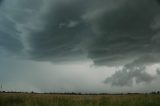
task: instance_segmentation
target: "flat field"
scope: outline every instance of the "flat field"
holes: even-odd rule
[[[31,93],[33,94],[25,93],[0,93],[0,106],[160,106],[160,95],[152,94],[141,94],[115,95],[73,95],[67,94],[69,95],[63,94],[37,94]]]

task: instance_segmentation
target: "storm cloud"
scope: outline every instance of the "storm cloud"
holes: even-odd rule
[[[72,58],[81,56],[83,54],[87,53],[89,58],[93,60],[96,65],[106,65],[110,66],[121,65],[127,64],[135,59],[147,54],[156,53],[159,51],[157,39],[159,35],[158,32],[159,30],[155,28],[158,20],[156,20],[159,14],[160,7],[156,1],[138,1],[138,0],[130,2],[126,0],[122,0],[121,2],[115,1],[104,0],[103,3],[108,3],[108,9],[106,5],[102,6],[93,7],[97,2],[96,0],[87,2],[82,0],[83,1],[71,1],[64,2],[59,2],[48,10],[48,15],[44,16],[45,24],[44,29],[38,32],[36,31],[31,32],[30,41],[31,49],[30,54],[33,59],[57,61],[59,60],[63,61],[67,58],[71,59]],[[112,3],[113,7],[109,7]]]
[[[128,0],[104,0],[100,1],[96,0],[36,0],[17,0],[13,1],[7,0],[4,1],[0,0],[0,49],[1,52],[5,51],[11,54],[21,54],[25,58],[36,61],[48,61],[53,63],[81,61],[88,59],[92,60],[95,66],[100,67],[102,66],[111,67],[123,66],[123,69],[116,72],[110,77],[103,82],[116,86],[129,86],[133,84],[135,79],[135,83],[150,82],[156,79],[156,76],[152,76],[146,72],[146,66],[159,63],[160,49],[159,47],[160,43],[160,7],[159,0],[136,0],[132,1]]]
[[[133,67],[131,68],[125,67],[121,70],[118,70],[113,76],[106,79],[105,82],[106,83],[110,83],[114,86],[132,86],[134,82],[135,83],[140,83],[144,82],[146,83],[150,82],[155,78],[149,74],[145,72],[145,67]]]
[[[11,20],[7,20],[6,22],[6,17],[2,15],[1,16],[0,21],[1,19],[0,30],[0,47],[2,51],[4,50],[8,51],[8,53],[10,52],[15,53],[20,52],[23,48],[22,44],[19,37],[20,32],[18,32],[17,28],[16,30],[16,26]],[[2,13],[2,10],[0,10],[0,13]]]
[[[114,86],[133,86],[133,84],[148,83],[152,82],[153,81],[158,77],[157,75],[159,75],[159,70],[157,67],[156,74],[156,75],[150,75],[150,74],[146,72],[146,66],[151,65],[155,63],[158,63],[159,61],[155,55],[155,57],[151,55],[148,55],[144,56],[138,59],[131,63],[127,64],[121,69],[115,72],[112,76],[107,78],[104,82],[105,83],[109,83]]]
[[[127,2],[121,7],[115,9],[111,11],[102,13],[101,16],[93,17],[96,19],[92,19],[92,23],[96,28],[97,33],[98,33],[97,37],[89,49],[89,57],[92,58],[97,65],[112,65],[127,64],[130,59],[132,60],[140,56],[140,57],[146,54],[155,53],[159,51],[159,48],[157,44],[155,44],[154,37],[159,35],[160,34],[157,35],[158,31],[158,30],[152,28],[152,24],[154,23],[155,19],[155,18],[159,13],[159,6],[153,1],[137,1],[137,0],[133,2]],[[126,60],[127,62],[124,61]]]
[[[65,59],[69,60],[75,57],[79,57],[82,53],[83,51],[80,44],[89,36],[91,32],[87,26],[87,25],[81,18],[82,14],[83,15],[85,9],[85,5],[83,8],[81,1],[76,1],[72,2],[66,3],[61,2],[56,4],[56,6],[51,7],[51,8],[48,13],[47,16],[43,17],[46,19],[45,22],[45,28],[41,31],[38,32],[36,31],[31,32],[31,35],[34,35],[29,37],[29,41],[31,45],[31,51],[28,53],[30,53],[32,58],[37,60],[46,60],[57,61],[62,60],[60,61],[65,61]]]

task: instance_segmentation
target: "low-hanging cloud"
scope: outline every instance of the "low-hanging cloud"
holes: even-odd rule
[[[146,66],[151,65],[155,63],[159,63],[160,61],[160,60],[156,59],[158,57],[150,55],[145,55],[147,56],[144,56],[140,58],[139,58],[133,62],[125,65],[122,69],[119,70],[110,77],[105,79],[104,83],[108,83],[114,86],[132,86],[135,82],[135,84],[144,83],[149,83],[156,79],[158,77],[159,73],[159,69],[157,69],[156,73],[158,75],[151,75],[150,74],[146,72]]]
[[[145,67],[141,66],[143,67],[134,67],[130,68],[125,66],[122,70],[119,70],[114,74],[110,77],[105,80],[104,83],[108,83],[114,86],[131,86],[135,83],[137,84],[145,82],[143,83],[147,83],[152,81],[156,78],[152,76],[146,72],[145,71]]]

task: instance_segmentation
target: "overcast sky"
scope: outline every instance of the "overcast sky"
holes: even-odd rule
[[[0,82],[3,86],[3,90],[16,91],[54,92],[74,92],[95,93],[106,92],[110,93],[133,92],[149,92],[157,90],[160,90],[160,20],[160,0],[0,0]]]

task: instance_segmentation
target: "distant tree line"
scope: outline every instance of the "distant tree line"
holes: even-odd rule
[[[151,94],[160,94],[160,91],[153,91],[155,92],[151,92]]]
[[[44,93],[41,94],[53,94],[66,95],[128,95],[141,94],[160,94],[160,91],[152,91],[154,92],[146,93],[115,93],[117,94],[109,93],[82,93],[78,92],[80,93],[72,92],[58,93],[54,92]],[[35,91],[29,92],[24,92],[10,91],[6,91],[0,90],[0,93],[26,93],[37,94],[39,93],[33,92]]]

